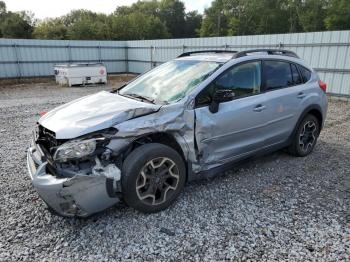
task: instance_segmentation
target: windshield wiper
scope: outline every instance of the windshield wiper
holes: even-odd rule
[[[155,99],[153,99],[149,97],[133,93],[126,93],[128,94],[123,94],[123,95],[138,99],[140,99],[140,100],[149,102],[153,104],[155,104]]]

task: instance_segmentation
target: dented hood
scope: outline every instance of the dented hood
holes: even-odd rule
[[[147,103],[121,96],[110,92],[103,91],[96,94],[87,96],[73,101],[56,108],[44,115],[39,121],[40,124],[46,128],[56,133],[56,139],[69,139],[81,136],[89,133],[107,128],[127,120],[154,112],[158,111],[161,106]]]

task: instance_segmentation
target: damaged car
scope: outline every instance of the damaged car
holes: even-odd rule
[[[291,51],[265,49],[236,52],[222,50],[188,52],[141,75],[118,90],[104,91],[84,97],[58,107],[42,116],[36,125],[27,155],[27,164],[32,183],[40,196],[50,209],[63,216],[85,217],[110,207],[122,200],[135,209],[144,212],[157,212],[170,206],[179,195],[188,181],[211,177],[229,168],[242,159],[285,148],[294,156],[306,156],[312,152],[325,120],[327,108],[326,84],[320,80],[316,72]]]

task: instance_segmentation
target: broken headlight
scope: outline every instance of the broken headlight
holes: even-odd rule
[[[54,160],[60,162],[64,162],[68,160],[74,159],[78,159],[89,155],[93,153],[96,149],[97,142],[105,139],[103,138],[92,138],[94,139],[81,140],[77,140],[69,142],[66,143],[60,146],[56,151],[54,155]]]

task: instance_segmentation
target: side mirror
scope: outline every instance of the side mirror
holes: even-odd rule
[[[233,100],[233,99],[235,95],[233,91],[229,89],[219,89],[217,90],[216,90],[213,96],[211,104],[209,106],[209,110],[211,113],[215,113],[218,112],[219,106],[219,104],[223,102],[227,102]]]

